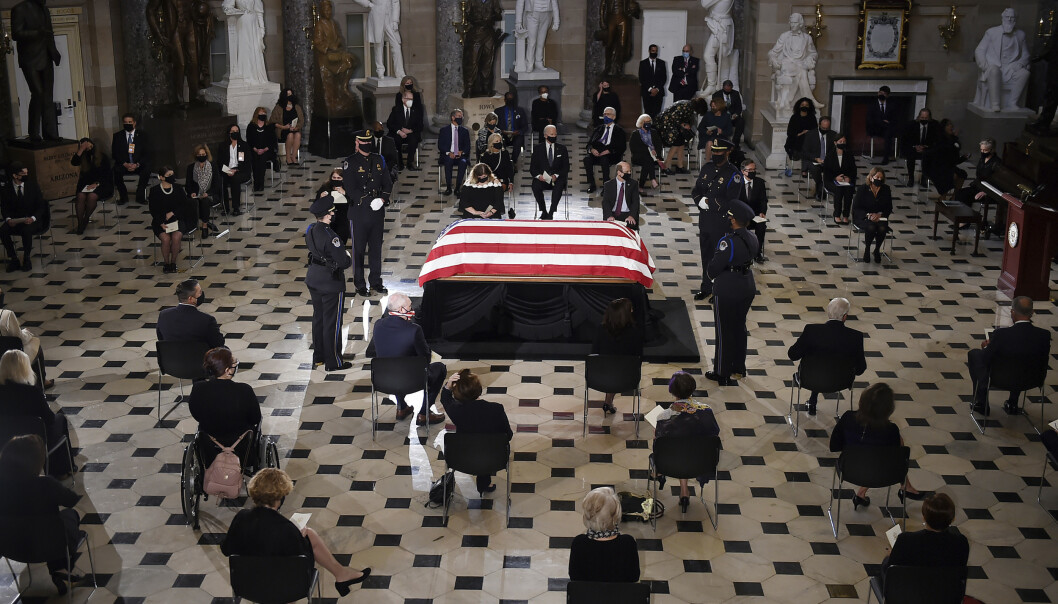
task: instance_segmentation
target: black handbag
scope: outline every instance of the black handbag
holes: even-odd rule
[[[426,505],[427,508],[435,508],[442,507],[445,503],[445,492],[449,500],[452,496],[455,489],[455,482],[454,471],[449,471],[431,485],[429,496],[429,500]]]

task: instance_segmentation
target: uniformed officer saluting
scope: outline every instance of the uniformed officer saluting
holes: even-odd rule
[[[742,177],[738,169],[728,162],[728,155],[733,146],[731,142],[718,138],[712,144],[712,159],[702,167],[691,196],[699,208],[699,234],[703,276],[701,289],[694,293],[694,300],[704,300],[713,294],[712,284],[706,274],[706,269],[722,236],[731,231],[728,216],[729,203],[738,200],[742,186]]]
[[[707,278],[713,281],[713,304],[716,339],[713,371],[706,373],[706,377],[718,382],[720,386],[738,385],[735,378],[746,374],[747,334],[746,320],[756,289],[751,267],[753,259],[758,253],[758,242],[754,234],[746,228],[755,214],[749,206],[737,199],[730,203],[728,215],[732,231],[721,237],[706,271]]]
[[[356,153],[345,160],[343,164],[344,186],[349,205],[348,213],[351,224],[354,276],[353,281],[357,294],[366,297],[370,295],[364,275],[364,255],[369,255],[370,283],[371,288],[382,295],[388,293],[381,276],[382,248],[385,214],[384,206],[389,204],[392,187],[392,182],[383,157],[373,152],[373,138],[370,130],[366,130],[356,136]]]
[[[351,363],[343,361],[341,357],[341,332],[346,282],[344,272],[352,263],[350,256],[343,248],[337,234],[329,227],[336,211],[330,193],[325,191],[311,204],[310,211],[318,221],[308,227],[305,234],[309,262],[306,278],[313,308],[312,326],[313,356],[313,366],[323,364],[328,372],[351,368]]]

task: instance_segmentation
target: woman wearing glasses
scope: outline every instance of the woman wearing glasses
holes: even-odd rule
[[[256,441],[255,432],[261,421],[260,404],[251,386],[233,380],[238,368],[238,362],[227,347],[217,347],[208,351],[204,357],[203,368],[208,380],[195,383],[189,398],[189,409],[194,419],[198,421],[201,437],[199,450],[204,467],[209,467],[220,450],[205,435],[211,436],[224,446],[231,446],[244,433],[248,430],[252,433],[241,439],[234,452],[245,462],[256,462],[246,458],[245,453]]]

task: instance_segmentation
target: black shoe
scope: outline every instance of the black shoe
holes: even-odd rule
[[[721,386],[733,386],[737,385],[737,380],[732,378],[728,376],[723,376],[716,372],[710,371],[705,374],[706,378],[717,382]]]
[[[243,212],[242,211],[241,209],[234,209],[232,213],[233,216],[241,216]]]
[[[207,221],[206,224],[207,228],[213,233],[220,233],[221,230],[214,223],[210,221]]]
[[[7,272],[13,272],[17,271],[22,267],[17,259],[13,257],[8,261]]]
[[[763,255],[764,254],[758,254],[755,258],[755,262],[759,263],[763,263],[767,260],[766,259]]]
[[[1005,403],[1003,409],[1006,414],[1011,415],[1020,415],[1021,411],[1016,403],[1012,405],[1008,402],[1009,403]]]
[[[880,163],[880,165],[884,166],[889,164],[890,162],[889,158],[887,157],[886,156]]]
[[[479,490],[479,497],[483,497],[485,493],[490,493],[494,492],[497,488],[495,484],[491,484],[483,490]]]
[[[986,417],[990,416],[990,411],[988,403],[973,403],[971,408],[973,412],[975,412]]]
[[[878,263],[882,263],[882,258],[880,252],[876,251],[873,254],[873,256],[874,262]]]
[[[865,263],[869,263],[871,259],[870,256],[869,252],[865,252],[861,260]]]
[[[694,300],[699,301],[706,300],[712,296],[712,292],[707,292],[703,290],[699,290],[694,293]]]
[[[649,477],[653,480],[657,482],[657,487],[659,491],[663,490],[665,486],[666,482],[666,476],[661,475],[659,476],[655,476]]]
[[[516,214],[515,210],[512,208],[508,210],[508,218],[513,220],[515,218]]]
[[[905,498],[918,501],[925,499],[931,493],[925,492],[914,492],[906,491],[903,489],[898,489],[898,496],[901,502],[905,502]]]
[[[461,186],[457,186],[454,190],[454,193],[456,196],[460,195],[462,187]]]
[[[21,266],[21,270],[24,272],[28,272],[32,270],[32,262],[28,257],[23,259]]]
[[[264,186],[258,187],[255,186],[253,189],[253,192],[263,192],[264,190]]]
[[[684,168],[678,168],[674,171],[678,174],[688,174],[690,173],[688,169]]]
[[[602,408],[605,414],[616,414],[616,409],[614,405],[609,403],[603,402]]]
[[[351,585],[363,582],[371,573],[371,568],[369,567],[362,570],[362,573],[361,577],[344,582],[335,582],[334,585],[337,592],[343,597],[349,594]]]
[[[342,362],[339,366],[331,368],[332,367],[326,367],[325,370],[330,372],[331,371],[337,371],[346,370],[352,368],[353,364],[349,362]]]
[[[388,289],[383,286],[373,286],[371,289],[375,292],[376,292],[383,295],[388,294]]]
[[[407,171],[416,172],[420,171],[420,168],[414,165],[414,164],[410,164],[406,166]]]
[[[866,507],[869,506],[871,501],[869,497],[861,497],[853,493],[852,502],[855,510],[862,506]]]
[[[598,190],[597,186],[593,183],[592,182],[587,189],[587,193],[590,194],[594,193]]]
[[[816,416],[817,412],[816,402],[809,402],[806,407],[807,407],[806,411],[809,416]]]
[[[446,187],[442,193],[443,196],[448,196],[452,194],[452,190],[451,187]]]
[[[685,496],[679,496],[679,506],[681,510],[681,513],[686,513],[689,507],[689,497]]]
[[[363,297],[369,297],[370,295],[370,290],[365,287],[361,288],[356,289],[356,294]]]

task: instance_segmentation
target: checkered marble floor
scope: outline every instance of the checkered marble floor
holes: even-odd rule
[[[154,322],[160,308],[174,303],[173,284],[188,275],[201,279],[230,346],[241,362],[238,379],[252,384],[264,405],[265,431],[277,439],[284,467],[297,482],[283,512],[305,511],[342,562],[375,570],[354,597],[371,602],[564,602],[569,543],[582,529],[578,502],[595,485],[643,491],[652,432],[648,423],[636,440],[628,397],[616,399],[623,413],[604,418],[595,399],[589,419],[596,433],[581,437],[582,363],[446,359],[450,370],[467,366],[484,377],[487,399],[504,403],[517,430],[513,443],[511,527],[505,529],[502,491],[479,500],[471,477],[460,474],[449,525],[441,526],[439,511],[424,509],[430,482],[443,472],[437,427],[428,433],[392,419],[392,406],[376,442],[371,439],[368,372],[364,368],[360,297],[347,315],[354,369],[332,374],[312,370],[302,231],[308,222],[307,200],[334,161],[304,156],[303,166],[285,171],[246,215],[225,221],[229,234],[203,243],[204,261],[179,276],[166,276],[154,265],[146,210],[133,203],[107,216],[107,231],[99,214],[82,239],[68,233],[68,204],[53,201],[57,258],[29,274],[0,275],[9,305],[26,326],[42,336],[55,386],[48,398],[71,419],[80,472],[75,483],[101,583],[94,602],[227,602],[231,597],[226,560],[216,547],[232,517],[247,501],[204,502],[201,533],[185,525],[178,498],[181,450],[196,428],[184,404],[174,407],[175,383],[162,382],[163,420],[158,420]],[[846,499],[840,540],[833,539],[825,512],[835,457],[828,449],[835,399],[820,402],[820,415],[802,420],[802,433],[794,438],[785,420],[794,366],[785,353],[805,322],[822,322],[828,299],[846,295],[854,304],[849,324],[867,332],[868,370],[856,388],[883,379],[898,392],[895,420],[912,452],[911,479],[918,489],[947,491],[960,506],[956,524],[971,541],[969,593],[988,603],[1058,602],[1058,490],[1046,483],[1042,506],[1035,501],[1044,451],[1025,420],[995,414],[984,436],[969,422],[966,351],[979,343],[983,329],[1006,321],[1008,301],[995,292],[1002,247],[996,239],[983,241],[979,258],[964,243],[950,256],[946,240],[932,241],[932,200],[926,193],[897,185],[891,262],[865,265],[846,255],[847,227],[834,226],[799,191],[801,180],[768,171],[771,206],[765,263],[755,270],[759,291],[749,316],[749,375],[736,387],[718,389],[702,375],[710,366],[646,365],[643,379],[645,410],[666,397],[667,378],[681,368],[699,378],[699,396],[715,407],[722,435],[719,529],[713,531],[698,500],[680,515],[672,485],[656,533],[643,523],[622,525],[639,543],[643,579],[651,583],[655,602],[821,602],[867,598],[868,580],[886,553],[884,493],[872,492],[875,505],[854,513]],[[646,196],[642,231],[658,267],[653,295],[685,297],[704,359],[711,359],[714,334],[711,308],[690,298],[701,277],[694,209],[688,198],[693,177],[666,177],[662,194]],[[390,290],[419,294],[415,279],[434,238],[454,217],[455,199],[438,196],[436,167],[405,175],[395,187],[396,207],[388,212],[384,272]],[[600,216],[599,200],[586,194],[581,168],[572,173],[571,218]],[[58,600],[41,567],[27,601]],[[1038,303],[1037,325],[1058,326],[1053,304]],[[517,196],[520,217],[533,214],[527,179]],[[0,576],[0,598],[15,594],[11,576]],[[909,529],[920,527],[920,504],[911,501]],[[336,598],[331,578],[324,573],[324,596]],[[569,148],[583,149],[584,135],[577,135]],[[74,600],[84,601],[90,590],[79,588]]]

